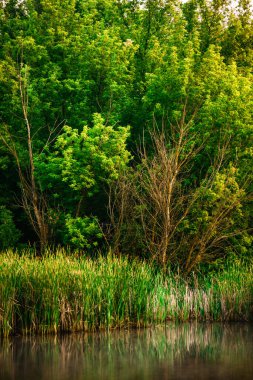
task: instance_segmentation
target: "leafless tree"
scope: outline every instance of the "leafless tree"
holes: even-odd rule
[[[192,132],[191,124],[195,115],[186,122],[186,104],[181,118],[176,125],[170,125],[169,138],[164,131],[160,132],[154,129],[151,136],[153,154],[148,153],[143,143],[139,153],[141,163],[129,176],[123,175],[113,187],[111,194],[109,211],[115,232],[115,244],[119,250],[120,242],[124,239],[122,226],[125,226],[124,233],[133,235],[128,237],[128,241],[137,241],[132,228],[135,222],[142,230],[143,245],[149,252],[152,258],[158,261],[161,265],[166,266],[168,262],[177,263],[188,273],[200,262],[208,262],[221,255],[231,238],[246,231],[233,224],[233,214],[240,213],[240,207],[247,196],[243,184],[240,188],[235,179],[236,171],[235,167],[225,169],[225,154],[228,142],[219,147],[217,157],[213,160],[211,168],[200,182],[189,186],[185,185],[185,181],[189,176],[196,157],[204,148],[205,142],[199,142],[198,136]],[[216,201],[211,204],[206,195],[212,191],[217,193],[217,182],[220,177],[224,188],[224,194],[218,194]],[[190,223],[194,224],[194,229],[186,225]]]

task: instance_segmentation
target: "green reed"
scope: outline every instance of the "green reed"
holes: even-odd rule
[[[194,274],[187,281],[177,274],[172,272],[165,274],[150,263],[110,255],[96,259],[71,257],[63,251],[58,250],[57,254],[49,254],[41,259],[35,258],[26,254],[20,255],[10,252],[0,254],[0,332],[5,335],[20,332],[25,334],[38,333],[56,333],[66,331],[85,331],[120,327],[145,326],[155,323],[163,323],[169,320],[178,321],[186,321],[194,319],[200,321],[235,321],[250,320],[253,315],[253,263],[247,265],[240,262],[231,264],[218,273],[203,276]]]

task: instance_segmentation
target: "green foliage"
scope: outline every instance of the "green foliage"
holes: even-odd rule
[[[38,156],[37,163],[37,168],[39,173],[39,177],[42,183],[44,178],[44,186],[52,187],[52,183],[48,183],[48,178],[56,182],[65,182],[72,190],[76,191],[89,190],[90,195],[97,191],[98,181],[103,181],[108,182],[113,179],[116,179],[120,170],[123,170],[129,161],[130,155],[126,148],[126,141],[129,134],[129,128],[123,127],[114,128],[110,126],[105,125],[103,118],[98,114],[94,114],[93,127],[89,128],[86,125],[81,132],[68,126],[65,126],[62,133],[57,137],[52,154],[49,150],[47,154],[42,154]],[[46,178],[42,177],[45,172]]]
[[[222,227],[218,224],[215,224],[214,221],[219,218],[221,213],[226,213],[227,215],[224,221],[227,225],[229,229],[232,227],[238,218],[242,217],[242,205],[245,195],[245,191],[241,188],[236,180],[236,170],[233,166],[221,173],[216,173],[214,179],[211,184],[209,180],[204,180],[203,182],[197,190],[198,195],[198,200],[192,209],[192,221],[186,221],[189,227],[188,234],[191,234],[191,231],[197,231],[200,229],[208,229],[209,224],[212,223],[212,228],[209,229],[209,237],[215,236],[219,231],[216,229]]]
[[[79,248],[89,248],[96,245],[96,238],[101,239],[101,232],[98,226],[98,222],[97,218],[91,218],[86,215],[87,209],[86,204],[92,202],[92,200],[103,186],[107,186],[111,181],[117,179],[119,172],[125,169],[130,159],[130,155],[126,147],[126,141],[129,135],[129,127],[114,127],[106,125],[101,115],[95,114],[93,118],[93,127],[85,126],[79,134],[77,129],[65,126],[52,147],[48,147],[46,152],[37,155],[35,159],[36,175],[42,189],[48,193],[48,202],[57,213],[52,212],[52,223],[53,225],[58,217],[60,224],[65,224],[61,233],[64,244],[71,244]],[[91,207],[89,213],[93,214],[94,210]],[[54,227],[57,229],[59,224]]]
[[[173,133],[173,127],[183,123],[189,127],[188,140],[180,154],[186,156],[194,146],[199,152],[187,167],[187,174],[180,186],[181,194],[189,193],[189,189],[199,189],[199,200],[184,226],[190,237],[200,229],[209,228],[221,203],[227,211],[230,207],[227,198],[239,195],[236,183],[240,184],[248,200],[234,210],[226,221],[230,235],[236,224],[245,231],[251,227],[253,215],[252,198],[252,145],[253,141],[252,120],[253,101],[252,80],[252,19],[252,9],[248,0],[240,1],[235,8],[233,0],[145,1],[127,1],[105,0],[39,0],[16,1],[11,0],[0,3],[0,203],[9,211],[16,200],[23,200],[23,193],[19,172],[25,173],[23,183],[30,184],[30,172],[26,126],[20,89],[24,86],[27,116],[31,130],[32,147],[35,166],[35,187],[43,202],[51,243],[70,244],[86,247],[96,241],[97,233],[92,220],[107,223],[108,188],[129,165],[131,154],[139,161],[136,145],[143,141],[150,158],[154,153],[148,131],[156,129],[171,137],[170,144],[177,140],[178,135]],[[211,190],[204,181],[222,156],[223,166]],[[238,252],[248,251],[249,236],[242,234],[241,239],[234,238],[233,244]],[[22,233],[27,231],[23,210],[15,214],[13,222],[23,226]],[[228,185],[223,176],[235,167],[237,173],[230,176],[235,182]],[[139,240],[146,240],[134,219]],[[145,244],[141,241],[138,247],[144,256]],[[132,225],[124,229],[134,230]],[[140,206],[148,208],[148,203]]]
[[[98,222],[97,218],[91,218],[87,217],[81,218],[82,217],[72,218],[69,214],[66,217],[66,232],[64,235],[64,244],[73,246],[75,248],[87,250],[94,248],[98,245],[98,240],[103,237]]]
[[[216,261],[218,257],[225,258],[233,252],[247,253],[252,242],[252,238],[245,215],[244,209],[246,205],[247,199],[245,192],[239,182],[238,170],[231,166],[224,171],[214,174],[213,180],[208,179],[203,181],[195,193],[196,199],[188,215],[179,226],[178,232],[184,234],[185,240],[182,244],[182,248],[187,256],[189,249],[186,245],[191,246],[191,241],[195,241],[195,245],[192,245],[190,260],[195,261],[195,265],[201,262],[211,262]]]
[[[13,215],[11,211],[7,209],[3,206],[0,206],[0,247],[2,250],[10,247],[14,247],[17,243],[18,242],[20,237],[21,237],[21,233],[20,232],[16,227],[13,220]]]

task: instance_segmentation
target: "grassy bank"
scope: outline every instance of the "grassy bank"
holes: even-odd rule
[[[47,256],[41,260],[25,256],[19,256],[10,252],[0,255],[0,332],[6,335],[17,332],[30,333],[48,333],[66,331],[77,331],[129,326],[143,326],[153,323],[162,323],[167,320],[184,321],[195,319],[199,321],[240,321],[253,319],[253,263],[247,265],[240,263],[230,264],[221,272],[204,276],[200,275],[193,277],[187,281],[178,275],[174,274],[165,275],[150,264],[116,257],[99,258],[95,260],[71,258],[60,252],[56,255]]]

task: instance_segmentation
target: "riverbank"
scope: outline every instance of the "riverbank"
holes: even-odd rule
[[[94,260],[86,258],[76,258],[66,255],[62,252],[39,259],[9,252],[0,255],[0,332],[5,335],[16,333],[30,334],[37,333],[45,334],[50,333],[84,331],[90,331],[100,329],[140,326],[162,323],[168,320],[179,321],[195,320],[200,321],[248,321],[253,319],[253,263],[247,265],[240,262],[228,264],[222,271],[205,275],[200,274],[194,275],[186,281],[177,273],[164,274],[151,264],[134,260],[130,260],[125,257],[100,257]]]

